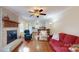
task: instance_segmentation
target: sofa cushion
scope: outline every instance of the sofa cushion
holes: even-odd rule
[[[64,45],[64,43],[56,40],[55,39],[51,39],[50,41],[52,44],[53,45],[59,47],[60,45],[60,47]]]
[[[70,44],[68,44],[64,43],[64,46],[68,47],[72,46],[71,42]]]
[[[56,52],[69,52],[69,48],[68,50],[69,47],[63,46],[59,47],[55,46],[52,48],[54,48]]]
[[[79,37],[75,40],[75,44],[79,44]]]
[[[64,37],[67,35],[63,33],[59,33],[59,40],[63,42],[64,41]]]
[[[64,43],[68,44],[72,44],[75,43],[76,36],[70,35],[66,35],[64,39]]]

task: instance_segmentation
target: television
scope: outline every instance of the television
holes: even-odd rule
[[[17,30],[8,30],[7,33],[7,44],[11,43],[12,42],[17,39]]]

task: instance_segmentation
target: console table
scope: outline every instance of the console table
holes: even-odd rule
[[[47,40],[47,38],[50,33],[50,29],[49,29],[43,28],[45,29],[38,29],[39,40]]]

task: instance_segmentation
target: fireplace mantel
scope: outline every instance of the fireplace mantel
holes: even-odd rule
[[[18,24],[20,23],[10,20],[8,16],[4,16],[2,20],[3,20],[3,26],[6,27],[18,27]]]

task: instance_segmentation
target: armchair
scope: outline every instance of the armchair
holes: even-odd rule
[[[24,37],[26,41],[29,40],[31,40],[32,36],[32,34],[30,34],[29,30],[25,30],[24,33]]]

